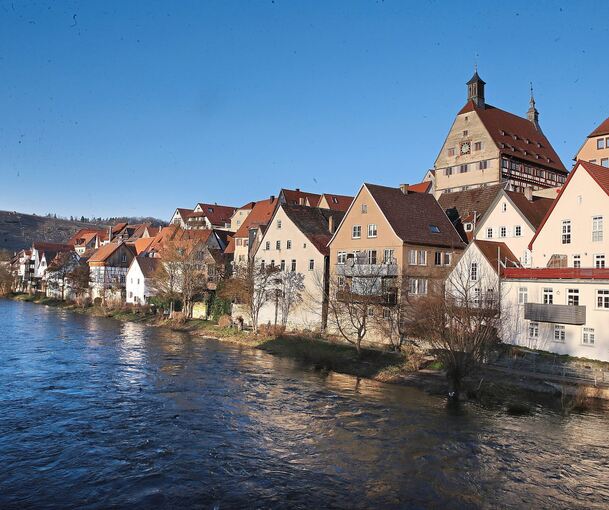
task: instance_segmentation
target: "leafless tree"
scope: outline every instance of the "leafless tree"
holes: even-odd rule
[[[275,280],[279,298],[279,306],[281,313],[281,322],[283,327],[287,327],[288,318],[290,313],[294,306],[301,302],[303,298],[304,284],[304,274],[293,271],[281,271]]]
[[[232,277],[224,281],[219,292],[219,296],[245,306],[251,322],[254,332],[258,333],[258,319],[260,311],[264,305],[274,296],[278,278],[279,268],[272,266],[255,265],[254,261],[250,261],[247,265],[243,265],[236,268]]]
[[[68,284],[74,293],[77,299],[81,299],[88,295],[90,288],[91,281],[90,268],[88,264],[82,261],[73,267],[66,277]]]
[[[13,275],[12,275],[8,265],[0,262],[0,296],[8,295],[11,291],[14,280]]]
[[[411,333],[425,342],[443,365],[449,382],[449,396],[458,398],[465,378],[474,374],[486,360],[499,341],[499,332],[501,327],[500,308],[500,299],[501,295],[496,274],[491,271],[483,271],[484,266],[474,259],[470,260],[464,257],[448,278],[446,284],[446,292],[433,292],[413,303],[410,324]]]
[[[60,252],[52,260],[47,269],[46,274],[47,286],[54,291],[59,291],[61,301],[65,300],[67,287],[68,287],[68,276],[78,262],[76,254],[73,252]]]

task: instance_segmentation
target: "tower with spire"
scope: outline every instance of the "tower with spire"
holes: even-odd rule
[[[485,98],[484,89],[485,83],[479,76],[477,72],[477,66],[476,64],[474,74],[471,79],[467,83],[468,94],[467,101],[473,101],[475,105],[479,108],[485,108]]]
[[[527,112],[527,117],[529,121],[533,124],[538,131],[542,131],[539,125],[539,113],[535,105],[536,105],[533,92],[533,86],[530,82],[530,97],[529,108]]]

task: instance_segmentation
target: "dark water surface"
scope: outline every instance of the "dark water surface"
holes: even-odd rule
[[[0,301],[0,508],[453,508],[607,508],[609,504],[609,426],[605,416],[592,414],[565,417],[542,411],[526,417],[512,417],[471,406],[458,415],[447,410],[444,401],[413,389],[379,385],[339,375],[325,376],[263,353],[140,326],[74,314],[32,304]]]

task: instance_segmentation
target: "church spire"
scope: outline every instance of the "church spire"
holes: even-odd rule
[[[528,120],[532,123],[538,131],[542,131],[539,125],[539,113],[537,109],[536,110],[536,105],[533,92],[533,86],[531,81],[530,86],[530,97],[529,108],[527,112],[527,116]]]
[[[485,108],[485,104],[484,87],[485,83],[479,76],[477,70],[477,65],[476,63],[474,75],[467,83],[468,94],[467,101],[473,101],[477,107],[481,108]]]

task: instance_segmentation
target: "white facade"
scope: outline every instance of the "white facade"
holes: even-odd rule
[[[150,279],[145,277],[138,260],[138,257],[135,257],[132,262],[126,274],[126,302],[133,304],[146,304],[149,298],[155,295],[155,293],[150,283]]]
[[[91,298],[94,299],[98,298],[118,301],[122,300],[122,293],[125,288],[128,268],[108,266],[90,266],[91,294]]]

